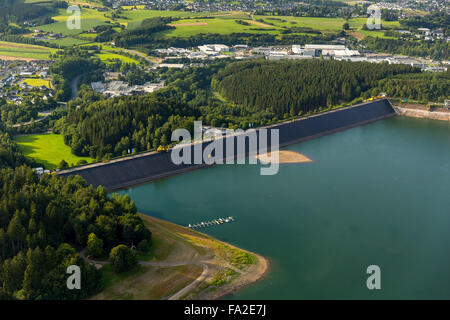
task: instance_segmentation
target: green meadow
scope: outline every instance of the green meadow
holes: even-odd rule
[[[282,30],[280,27],[275,26],[255,24],[250,20],[223,18],[214,18],[212,19],[184,19],[176,21],[171,24],[175,29],[162,32],[163,36],[176,37],[187,37],[202,33],[216,33],[220,34],[243,33],[254,33],[277,34]],[[250,25],[243,25],[236,22],[238,20],[246,21]]]
[[[46,79],[38,78],[25,78],[23,82],[31,86],[36,87],[45,86],[48,88],[50,88],[50,81]]]
[[[100,12],[96,10],[87,8],[81,8],[80,22],[80,29],[69,29],[67,26],[67,21],[70,16],[65,9],[59,9],[59,15],[52,17],[56,22],[50,24],[44,25],[37,27],[43,31],[55,33],[60,33],[64,35],[73,35],[78,34],[84,31],[88,31],[94,27],[106,23],[105,21],[110,21],[111,19],[107,18],[108,12]]]
[[[284,28],[293,27],[305,27],[324,32],[335,32],[341,30],[343,25],[347,21],[343,18],[298,17],[288,16],[275,16],[257,15],[252,22],[246,12],[220,12],[212,13],[206,12],[198,13],[179,11],[164,11],[140,9],[132,10],[133,6],[123,6],[118,18],[112,18],[112,11],[102,12],[89,8],[83,7],[81,13],[81,29],[71,30],[67,28],[66,23],[69,16],[65,10],[61,9],[58,15],[52,18],[57,22],[38,27],[45,31],[61,33],[68,36],[77,34],[81,34],[87,41],[94,40],[95,35],[83,33],[98,25],[110,23],[120,23],[128,29],[132,29],[139,26],[144,19],[156,17],[174,17],[180,19],[172,22],[176,29],[160,32],[160,37],[187,37],[203,33],[216,33],[220,34],[243,33],[279,34]],[[356,18],[347,20],[352,32],[356,32],[359,37],[374,36],[384,37],[383,31],[370,31],[362,30],[362,26],[366,23],[366,18]],[[54,41],[64,46],[81,44],[83,40],[66,38]],[[399,21],[382,22],[384,28],[399,27]],[[248,25],[238,24],[238,20],[246,21]]]
[[[30,135],[25,135],[14,137],[14,139],[17,143],[20,149],[24,154],[26,156],[33,159],[37,162],[41,164],[47,169],[53,169],[57,168],[61,160],[65,160],[69,165],[76,164],[81,160],[85,160],[88,162],[93,162],[94,160],[88,157],[79,157],[72,154],[70,147],[64,144],[63,138],[61,135],[53,134],[32,134]]]
[[[132,63],[139,64],[139,61],[136,60],[131,58],[130,57],[115,53],[110,52],[102,51],[102,53],[96,55],[100,58],[100,60],[107,62],[111,62],[116,59],[118,59],[122,61],[124,63]]]

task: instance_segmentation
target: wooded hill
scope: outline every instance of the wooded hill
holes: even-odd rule
[[[95,267],[84,262],[76,251],[89,245],[88,237],[94,243],[97,255],[108,254],[113,247],[123,244],[128,246],[137,245],[143,242],[148,246],[151,234],[137,215],[135,205],[127,196],[123,197],[117,195],[110,198],[102,187],[95,189],[78,176],[66,179],[51,175],[38,178],[37,174],[29,168],[23,166],[15,169],[0,169],[0,296],[21,299],[81,299],[86,298],[101,289],[100,274]],[[70,264],[81,267],[83,283],[81,290],[68,290],[66,286],[67,273],[66,269]]]
[[[247,61],[229,64],[214,76],[213,86],[221,95],[235,103],[259,110],[268,110],[278,115],[284,115],[284,117],[300,115],[315,110],[320,107],[329,107],[353,100],[377,85],[379,80],[396,74],[420,72],[420,70],[404,65],[395,65],[345,62],[330,60],[290,61]]]

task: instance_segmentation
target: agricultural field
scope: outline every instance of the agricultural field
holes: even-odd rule
[[[121,60],[124,63],[132,63],[139,64],[139,61],[138,61],[127,56],[111,52],[106,52],[102,51],[102,53],[96,55],[100,58],[100,60],[107,62],[112,62],[112,60],[117,59]]]
[[[107,12],[100,12],[96,10],[92,9],[85,8],[81,8],[81,15],[80,17],[81,21],[80,25],[80,29],[69,29],[67,25],[67,21],[70,16],[65,9],[59,9],[59,15],[52,17],[56,22],[49,24],[39,26],[38,28],[46,32],[59,33],[70,36],[71,35],[75,35],[81,33],[81,32],[90,30],[94,27],[106,23],[105,21],[110,21],[110,18],[106,17],[109,13]]]
[[[57,168],[61,160],[65,160],[69,165],[76,164],[81,160],[84,160],[88,162],[93,162],[94,160],[88,157],[79,157],[72,154],[70,147],[64,144],[63,138],[61,135],[53,134],[32,134],[30,135],[25,135],[14,137],[14,139],[17,143],[20,149],[24,154],[26,156],[33,159],[37,162],[43,165],[47,169],[53,169]]]
[[[44,60],[49,59],[49,55],[55,52],[57,50],[55,49],[40,46],[9,42],[0,41],[0,58],[4,59],[29,60]]]
[[[332,18],[310,17],[277,16],[255,16],[256,20],[262,19],[265,23],[271,24],[282,27],[306,27],[325,32],[328,31],[337,31],[342,30],[343,23],[348,22],[343,18]],[[366,24],[367,19],[363,18],[354,18],[348,20],[351,29],[361,29],[364,24]],[[389,28],[396,27],[400,26],[398,21],[383,21],[381,25],[385,28]]]
[[[216,33],[220,34],[243,33],[279,34],[283,29],[291,27],[306,27],[326,33],[340,31],[343,25],[347,21],[343,18],[331,18],[257,15],[252,21],[248,14],[243,12],[235,12],[197,13],[177,11],[164,11],[140,9],[136,10],[124,5],[116,18],[112,18],[112,11],[102,12],[90,8],[82,7],[81,18],[81,29],[69,30],[66,24],[69,14],[61,8],[58,15],[52,18],[58,22],[38,27],[43,30],[49,32],[61,33],[70,37],[52,41],[63,46],[78,45],[94,40],[95,34],[90,34],[85,32],[99,25],[111,23],[119,23],[128,29],[132,29],[139,26],[144,19],[155,17],[173,17],[181,19],[171,22],[175,29],[160,32],[160,37],[187,37],[202,33]],[[362,30],[362,26],[367,22],[365,18],[348,19],[351,30],[349,32],[360,38],[367,36],[373,36],[384,37],[383,31],[378,30],[374,31]],[[400,26],[398,21],[382,22],[383,28],[394,28]],[[81,35],[85,40],[70,38],[71,35]],[[244,24],[238,23],[240,19]]]
[[[87,39],[89,38],[83,39],[74,38],[67,36],[69,37],[64,37],[59,39],[43,40],[45,41],[56,44],[62,47],[73,46],[75,46],[84,44],[88,44],[93,40]]]
[[[23,80],[23,82],[31,86],[36,87],[47,86],[45,87],[50,88],[50,81],[46,79],[38,78],[27,78]]]
[[[262,24],[255,21],[247,20],[223,18],[215,18],[211,19],[184,19],[176,21],[171,24],[175,29],[166,31],[161,33],[165,36],[174,37],[187,37],[202,33],[216,33],[220,34],[243,33],[255,33],[278,34],[282,28],[265,24]],[[238,23],[237,20],[244,21],[250,25],[243,25]]]

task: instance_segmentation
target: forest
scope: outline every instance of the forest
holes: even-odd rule
[[[53,78],[52,81],[56,91],[55,99],[58,101],[66,101],[70,99],[72,92],[71,83],[74,78],[78,76],[83,77],[80,82],[98,81],[101,77],[102,62],[98,59],[95,59],[91,57],[87,50],[81,50],[77,48],[69,48],[55,54],[55,62],[51,65],[50,70]]]
[[[413,74],[404,74],[380,80],[377,86],[376,90],[387,93],[389,97],[413,100],[419,101],[425,104],[429,102],[444,102],[445,99],[448,99],[448,95],[450,91],[450,68],[445,72],[436,73],[432,72]]]
[[[437,60],[448,60],[450,57],[450,50],[449,43],[445,40],[424,41],[420,40],[385,39],[381,38],[366,37],[366,38],[360,42],[368,49],[378,52],[382,52],[412,56],[428,57]]]
[[[70,109],[67,117],[63,117],[55,126],[54,131],[63,134],[65,143],[70,146],[75,155],[86,155],[100,159],[124,155],[131,149],[135,151],[143,151],[158,148],[159,145],[169,145],[171,134],[174,129],[189,126],[199,113],[186,105],[149,95],[144,96],[133,96],[104,99],[91,103],[86,103]]]
[[[97,256],[104,256],[118,245],[134,246],[144,242],[147,247],[152,235],[137,215],[134,203],[126,196],[114,195],[110,198],[102,187],[95,189],[78,176],[63,178],[53,175],[44,175],[40,179],[33,170],[23,165],[14,169],[0,169],[0,295],[16,299],[84,299],[101,290],[100,273],[94,266],[87,264],[76,252],[87,245],[89,250],[94,239]],[[83,285],[81,290],[68,290],[66,286],[66,268],[70,265],[80,266],[82,273]]]
[[[35,162],[25,157],[18,147],[16,143],[11,140],[10,134],[6,132],[6,128],[0,120],[0,168],[10,168],[19,166],[23,164],[31,165]]]
[[[235,103],[259,110],[266,110],[285,118],[304,114],[315,110],[320,107],[331,107],[352,100],[365,94],[370,94],[369,90],[376,86],[379,80],[396,74],[420,72],[420,70],[404,65],[397,65],[362,63],[318,60],[308,61],[248,61],[229,64],[214,76],[213,86],[221,95]]]

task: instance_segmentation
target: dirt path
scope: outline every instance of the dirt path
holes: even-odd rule
[[[178,300],[182,297],[188,293],[203,281],[209,276],[209,268],[207,264],[199,262],[191,261],[169,262],[157,262],[139,261],[138,264],[142,266],[146,266],[166,268],[171,267],[178,267],[188,265],[195,265],[203,269],[202,273],[188,285],[180,290],[176,293],[169,297],[168,300]],[[107,264],[110,262],[106,261],[94,260],[87,257],[86,254],[86,249],[83,249],[79,254],[85,261],[92,264],[101,265]]]
[[[209,25],[205,22],[195,22],[193,23],[176,23],[168,24],[168,25],[176,27],[179,26],[200,26]]]

